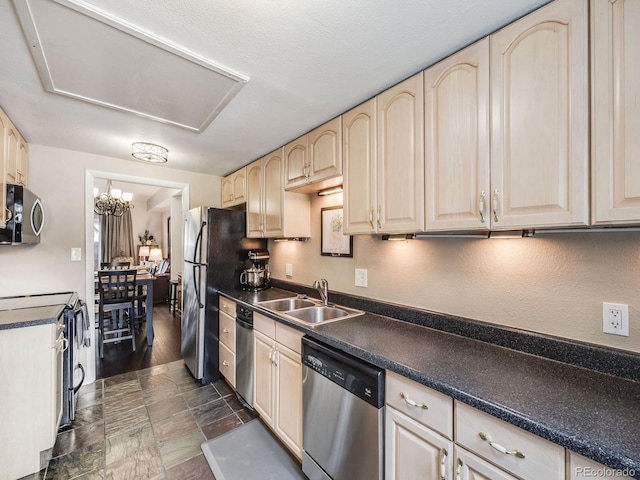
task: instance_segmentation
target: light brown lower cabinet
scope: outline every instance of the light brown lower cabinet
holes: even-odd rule
[[[283,443],[298,459],[302,459],[302,391],[301,332],[259,314],[254,313],[254,353],[255,393],[254,407],[264,421],[274,432]]]

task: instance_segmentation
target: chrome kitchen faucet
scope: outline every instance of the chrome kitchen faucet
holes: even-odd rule
[[[328,281],[325,279],[321,279],[319,283],[316,279],[313,285],[313,289],[314,288],[319,292],[323,305],[328,305]]]

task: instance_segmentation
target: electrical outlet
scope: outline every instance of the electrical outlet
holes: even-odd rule
[[[355,269],[355,286],[362,287],[367,287],[367,270],[365,269]]]
[[[293,273],[292,264],[286,264],[285,269],[285,275],[288,277],[292,277],[293,275]]]
[[[628,305],[603,302],[603,332],[616,335],[629,336]]]

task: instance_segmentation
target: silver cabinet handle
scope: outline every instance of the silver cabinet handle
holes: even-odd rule
[[[369,217],[369,222],[371,226],[372,229],[375,228],[373,220],[374,210],[374,208],[372,207],[370,208]]]
[[[509,450],[501,445],[496,443],[492,441],[492,439],[490,435],[483,432],[478,432],[481,439],[489,443],[490,446],[499,452],[506,455],[513,455],[524,460],[525,456],[521,451],[516,449],[514,450]]]
[[[273,348],[271,348],[269,354],[269,359],[273,365],[274,360],[273,357]]]
[[[11,210],[5,207],[5,222],[7,222],[11,220],[13,215]]]
[[[229,329],[225,328],[223,328],[222,332],[225,333],[229,333]]]
[[[381,229],[382,227],[381,220],[381,214],[382,206],[380,205],[378,206],[377,219],[377,223],[378,229]]]
[[[462,468],[464,465],[463,461],[458,456],[457,460],[456,475],[455,480],[461,480],[461,476]]]
[[[229,366],[229,362],[225,360],[222,362],[223,366]]]
[[[274,355],[273,353],[274,360],[273,362],[276,367],[278,366],[278,362],[277,357],[278,359],[278,353],[280,353],[276,350],[274,350]]]
[[[498,206],[499,190],[495,189],[493,193],[493,214],[494,220],[495,222],[499,222],[498,211]]]
[[[440,473],[440,479],[443,480],[447,480],[446,477],[446,462],[448,454],[447,450],[444,448],[442,448],[441,451]]]
[[[484,191],[482,191],[480,195],[479,204],[479,212],[481,223],[485,223],[485,220],[486,222],[484,211],[485,213],[485,199],[486,195]]]
[[[405,392],[400,392],[400,394],[401,398],[405,400],[405,401],[409,406],[421,408],[427,411],[428,407],[425,403],[417,403],[409,398],[408,394],[403,393]]]

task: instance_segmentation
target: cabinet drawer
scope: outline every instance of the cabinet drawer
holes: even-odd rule
[[[493,463],[524,480],[555,479],[564,479],[564,461],[565,453],[563,448],[559,446],[469,406],[455,401],[455,441],[468,450]],[[499,451],[503,447],[514,454],[503,453]],[[524,458],[517,457],[515,451],[520,451]],[[493,441],[493,446],[488,441]]]
[[[295,352],[299,355],[301,354],[301,340],[303,333],[290,327],[280,323],[275,323],[275,340],[279,343],[287,347]]]
[[[275,339],[276,333],[275,334],[276,325],[276,321],[272,319],[266,317],[256,312],[255,312],[253,317],[254,321],[254,329],[262,333],[272,339]]]
[[[219,316],[219,337],[221,342],[226,346],[233,352],[237,351],[235,347],[236,341],[236,324],[235,319],[231,317],[224,312],[220,311]]]
[[[448,438],[453,440],[453,399],[398,374],[387,370],[386,375],[386,403],[413,419],[437,431]],[[426,404],[427,409],[412,404]]]
[[[221,373],[228,381],[231,386],[235,389],[236,377],[235,354],[230,350],[223,344],[221,342],[219,352],[219,368]]]
[[[236,316],[236,302],[220,295],[219,300],[219,306],[220,310],[228,315],[233,318],[237,317]]]

